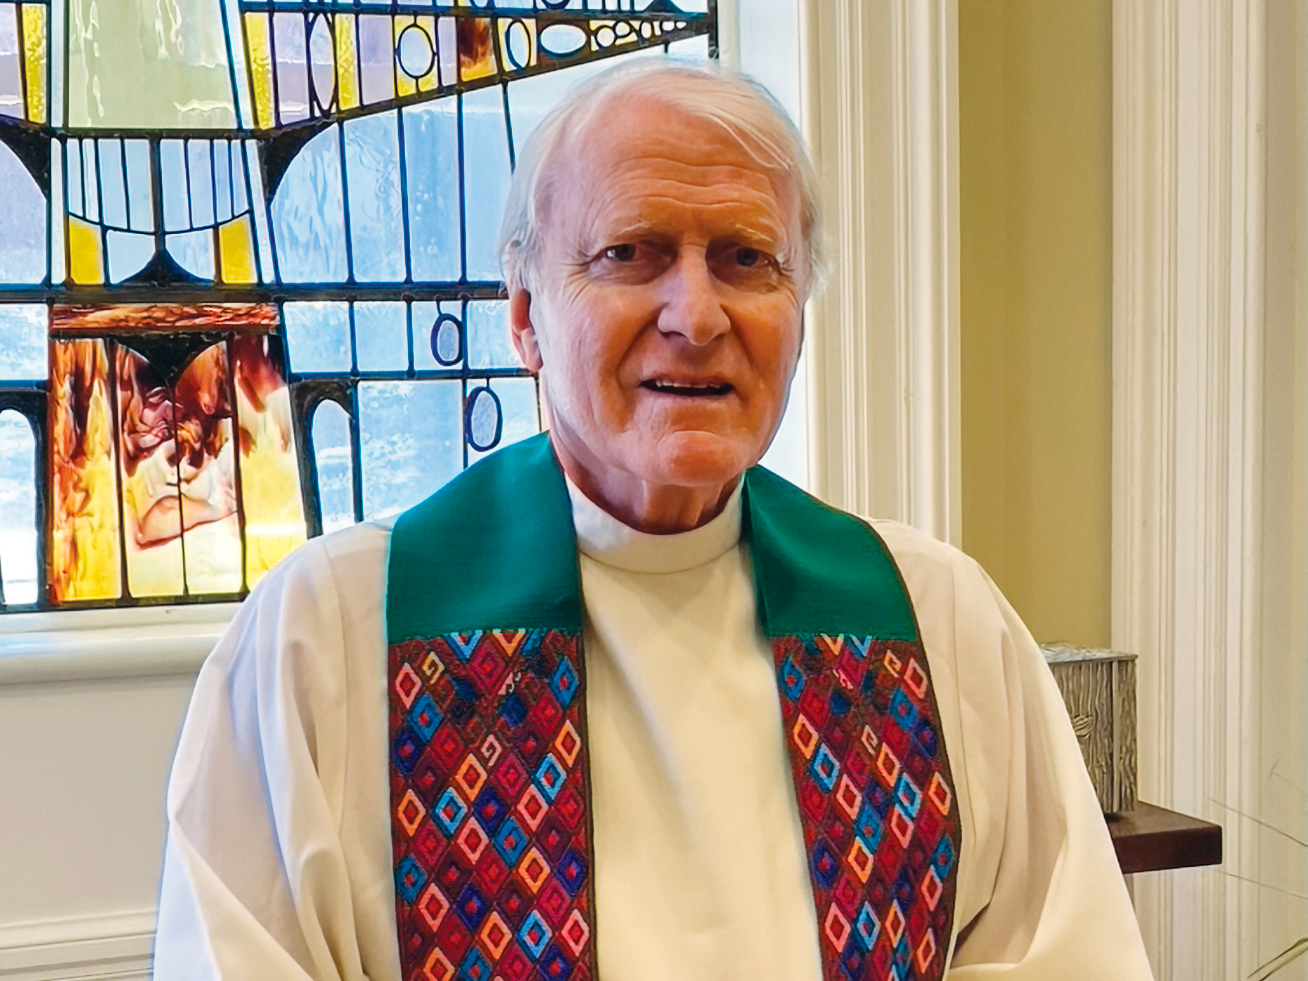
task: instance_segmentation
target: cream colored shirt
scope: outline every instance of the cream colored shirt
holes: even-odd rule
[[[599,971],[602,981],[809,981],[820,977],[817,930],[784,744],[770,653],[758,630],[746,547],[739,542],[739,498],[711,523],[684,535],[648,537],[622,525],[572,491],[581,558],[591,740]],[[389,808],[384,604],[388,527],[367,523],[311,542],[275,570],[245,604],[200,673],[172,771],[155,972],[156,979],[398,980]],[[874,522],[899,564],[917,612],[934,682],[963,825],[955,926],[961,932],[949,977],[955,981],[1147,980],[1149,972],[1122,878],[1056,687],[1027,631],[979,567],[960,553],[895,522]]]

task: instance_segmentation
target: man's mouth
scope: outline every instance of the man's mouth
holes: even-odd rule
[[[652,379],[641,383],[642,387],[657,393],[685,397],[700,398],[725,396],[731,392],[733,387],[729,384],[714,382],[700,382],[672,381]]]

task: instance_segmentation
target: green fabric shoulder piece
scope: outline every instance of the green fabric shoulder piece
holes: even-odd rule
[[[466,470],[422,503],[403,513],[396,521],[390,540],[387,592],[388,643],[482,629],[554,629],[576,634],[581,628],[581,606],[576,547],[567,488],[545,433],[499,450]]]
[[[755,578],[759,618],[765,634],[772,637],[813,633],[844,634],[916,642],[918,634],[914,612],[899,570],[880,536],[862,519],[829,507],[763,467],[754,467],[746,474],[743,532],[748,539]]]

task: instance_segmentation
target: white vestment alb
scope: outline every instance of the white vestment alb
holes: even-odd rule
[[[817,927],[781,725],[771,653],[755,622],[753,581],[740,529],[739,492],[714,522],[679,536],[648,536],[625,527],[570,488],[581,557],[595,840],[597,956],[601,981],[816,981],[820,976]],[[399,980],[388,783],[385,599],[389,527],[367,523],[308,543],[271,573],[244,605],[200,673],[167,791],[169,824],[155,961],[156,979]],[[1151,977],[1124,884],[1060,696],[1029,633],[980,568],[962,554],[896,522],[873,522],[896,559],[914,604],[928,657],[963,824],[955,928],[960,933],[948,978],[958,981],[1134,981]]]

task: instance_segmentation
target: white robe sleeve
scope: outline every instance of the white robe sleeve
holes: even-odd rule
[[[256,978],[262,981],[351,981],[368,977],[368,961],[384,963],[372,976],[395,976],[393,899],[387,894],[360,898],[352,884],[342,830],[346,807],[358,804],[346,784],[351,718],[346,646],[351,634],[349,597],[343,605],[338,571],[353,538],[312,541],[272,572],[244,604],[200,672],[182,730],[167,793],[168,826],[153,974],[157,981]],[[361,950],[360,934],[390,940],[380,951]]]
[[[964,822],[955,922],[958,935],[948,981],[1150,981],[1152,974],[1113,846],[1059,691],[1035,641],[994,584],[974,561],[897,523],[876,522],[901,567],[914,602],[931,667]]]

